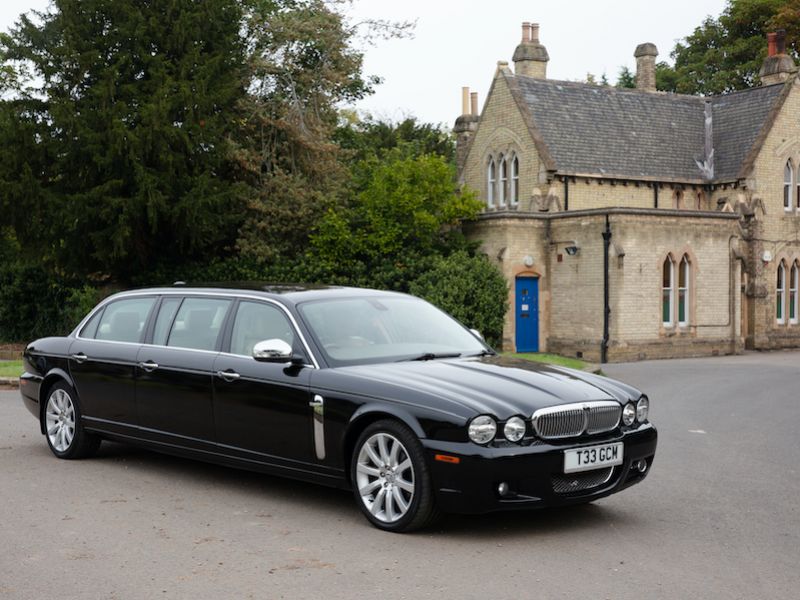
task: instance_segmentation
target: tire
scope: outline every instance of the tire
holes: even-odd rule
[[[44,421],[45,436],[48,445],[55,456],[62,459],[77,459],[89,457],[96,453],[102,440],[96,435],[86,432],[81,421],[81,412],[77,395],[74,389],[63,380],[54,385],[48,390],[42,417]]]
[[[351,460],[351,482],[356,502],[369,521],[379,529],[394,532],[408,532],[430,526],[441,515],[436,506],[430,474],[419,438],[405,425],[395,420],[381,420],[369,425],[358,438]]]

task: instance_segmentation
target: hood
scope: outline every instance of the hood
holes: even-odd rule
[[[468,418],[477,414],[491,414],[503,420],[517,414],[528,417],[537,409],[560,404],[596,400],[616,400],[622,404],[641,395],[635,388],[609,378],[574,370],[503,356],[491,356],[482,358],[450,359],[366,365],[332,369],[339,380],[337,387],[343,391],[356,391],[369,381],[369,389],[379,390],[384,398],[424,405]]]

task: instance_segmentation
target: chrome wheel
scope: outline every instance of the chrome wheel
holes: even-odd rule
[[[46,409],[46,429],[48,438],[51,445],[57,452],[66,452],[71,446],[75,433],[75,408],[70,394],[65,389],[57,388],[50,394]]]
[[[406,449],[400,441],[391,434],[379,432],[366,439],[359,451],[356,468],[356,482],[359,496],[369,513],[376,519],[384,523],[393,523],[402,518],[408,511],[413,501],[415,488],[415,475],[411,459]]]

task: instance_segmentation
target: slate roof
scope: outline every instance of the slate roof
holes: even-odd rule
[[[783,85],[770,85],[714,97],[712,101],[713,127],[713,135],[715,154],[715,180],[729,180],[737,177],[749,152],[753,147],[760,132],[784,87]]]
[[[735,179],[763,127],[784,86],[780,85],[762,87],[710,98],[674,94],[652,93],[603,87],[589,84],[514,76],[513,86],[528,109],[533,126],[541,138],[558,172],[568,174],[592,174],[623,178],[694,182],[730,181]],[[705,102],[711,102],[715,168],[713,180],[706,178],[697,163],[705,160]]]

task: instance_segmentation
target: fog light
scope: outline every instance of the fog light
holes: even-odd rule
[[[506,482],[501,482],[497,487],[497,491],[500,496],[506,496],[509,494],[510,490],[509,484]]]
[[[640,459],[636,464],[636,468],[640,473],[644,474],[647,470],[648,467],[647,462],[645,459]]]

